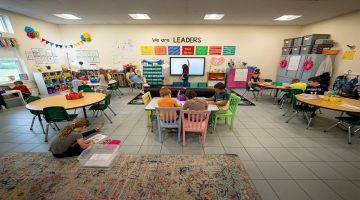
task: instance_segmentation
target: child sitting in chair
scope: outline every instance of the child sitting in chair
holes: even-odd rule
[[[28,86],[24,85],[22,81],[15,81],[14,84],[16,86],[11,89],[14,90],[20,90],[24,98],[25,99],[31,96],[31,91],[26,87]]]
[[[224,83],[223,83],[220,82],[214,85],[215,91],[215,92],[214,96],[206,99],[208,102],[208,104],[212,104],[217,105],[219,109],[218,113],[223,113],[227,111],[229,107],[229,104],[230,94],[227,93],[225,89],[226,87]]]
[[[176,101],[176,99],[171,98],[171,90],[167,88],[161,88],[160,91],[161,100],[160,98],[157,102],[157,103],[159,107],[181,107],[181,104]],[[178,117],[176,113],[173,113],[172,119],[177,119],[177,117]],[[160,119],[163,119],[162,114],[161,112],[160,115]]]
[[[130,85],[134,85],[134,87],[141,88],[142,92],[143,94],[144,92],[144,86],[147,84],[143,82],[142,77],[138,75],[135,73],[133,68],[129,68],[127,73],[126,74],[126,78]]]
[[[98,125],[97,128],[84,132],[90,124],[88,120],[84,118],[77,120],[63,128],[55,137],[55,139],[51,142],[50,149],[49,149],[52,153],[54,157],[59,158],[63,158],[68,157],[77,156],[81,154],[83,150],[89,147],[94,144],[94,141],[88,140],[83,139],[95,133],[100,131],[101,128],[103,128],[104,124],[103,122]]]
[[[260,70],[258,69],[257,68],[254,72],[254,73],[251,77],[248,83],[248,86],[250,90],[255,90],[260,91],[261,89],[258,84],[260,83]]]

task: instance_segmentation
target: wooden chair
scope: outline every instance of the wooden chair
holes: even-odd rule
[[[186,132],[200,132],[202,135],[202,144],[205,148],[206,144],[206,136],[208,125],[209,117],[211,113],[210,111],[202,111],[188,110],[184,110],[181,112],[182,126],[182,133],[183,139],[182,143],[184,147],[186,143]]]
[[[154,113],[152,112],[154,111],[148,111],[144,112],[146,113],[146,119],[148,128],[150,125],[150,121],[151,123],[151,129],[153,132],[153,120],[155,117]],[[146,92],[143,96],[142,94],[142,99],[144,103],[145,108],[148,104],[149,104],[152,99],[151,93],[150,92]]]

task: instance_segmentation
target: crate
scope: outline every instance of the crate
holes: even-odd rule
[[[190,88],[198,88],[198,82],[190,82]]]
[[[302,46],[303,41],[303,37],[297,37],[299,38],[294,38],[294,44],[292,45],[297,46]]]
[[[330,35],[328,34],[313,34],[311,35],[307,35],[303,37],[303,46],[310,45],[316,44],[315,43],[315,41],[319,39],[329,39],[330,37]]]
[[[290,39],[285,39],[284,42],[284,47],[292,47],[294,43],[294,39],[292,38],[288,38]]]
[[[96,144],[92,145],[83,151],[78,157],[81,167],[105,168],[111,167],[112,164],[116,158],[118,154],[119,145],[115,144]]]
[[[198,84],[198,88],[206,88],[207,86],[206,82],[199,82]]]
[[[299,55],[300,53],[301,47],[299,46],[295,46],[297,47],[293,47],[291,51],[291,54],[294,55]]]
[[[314,45],[307,45],[305,46],[301,46],[300,54],[310,54],[312,50],[313,46]]]
[[[173,87],[182,87],[183,85],[183,83],[181,82],[173,82]]]
[[[330,39],[317,39],[315,42],[315,44],[334,44],[334,41]]]
[[[24,106],[23,101],[20,97],[16,97],[14,98],[4,98],[5,103],[7,108],[17,107],[20,106]]]
[[[317,44],[319,45],[314,45],[312,49],[312,52],[310,53],[315,54],[322,54],[323,50],[326,49],[332,48],[334,45],[332,44]]]
[[[291,53],[291,49],[293,48],[287,47],[283,47],[282,50],[282,55],[290,55]]]

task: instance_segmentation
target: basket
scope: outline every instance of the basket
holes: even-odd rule
[[[329,55],[336,55],[341,51],[339,50],[335,50],[327,49],[323,49],[322,54]]]

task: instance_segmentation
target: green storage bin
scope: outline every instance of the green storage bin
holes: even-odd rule
[[[207,86],[206,82],[199,82],[198,84],[198,88],[206,88]]]
[[[190,88],[198,88],[198,83],[196,82],[190,82]]]

